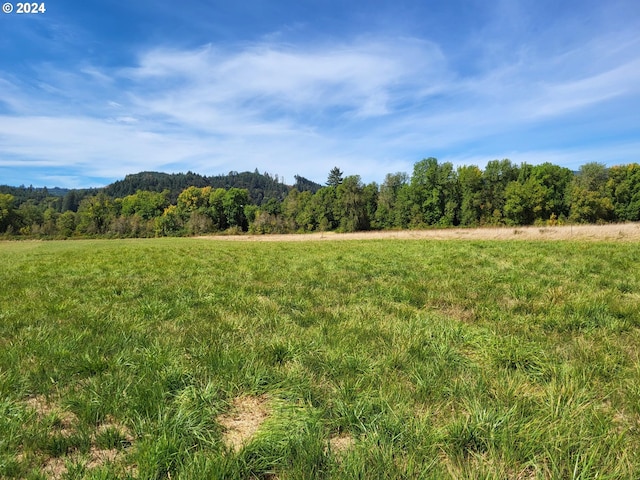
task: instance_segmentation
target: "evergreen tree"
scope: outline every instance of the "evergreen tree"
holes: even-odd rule
[[[343,183],[343,173],[336,165],[330,172],[327,180],[326,185],[330,187],[336,187]]]

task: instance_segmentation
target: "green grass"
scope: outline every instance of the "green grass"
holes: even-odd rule
[[[63,465],[60,478],[220,479],[227,478],[355,478],[602,479],[639,478],[640,470],[640,247],[633,243],[579,242],[356,241],[342,242],[218,242],[194,239],[0,243],[0,478],[50,478],[55,465]],[[257,434],[237,452],[225,444],[220,415],[230,410],[233,400],[242,395],[267,395],[272,412]],[[332,446],[331,439],[340,435],[354,440],[344,451]]]

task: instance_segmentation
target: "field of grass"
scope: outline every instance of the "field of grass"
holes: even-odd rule
[[[281,479],[483,478],[490,479],[619,479],[640,477],[640,247],[637,243],[578,242],[375,240],[341,242],[253,243],[184,239],[153,239],[120,241],[0,242],[0,478]]]

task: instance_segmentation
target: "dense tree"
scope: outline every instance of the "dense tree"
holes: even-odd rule
[[[508,184],[505,190],[505,195],[504,216],[510,224],[521,225],[528,225],[533,224],[536,219],[541,217],[546,193],[546,189],[537,178],[531,176],[523,182],[517,181],[513,181]]]
[[[138,190],[135,194],[124,197],[121,202],[121,215],[128,216],[137,215],[143,219],[148,220],[160,216],[169,204],[169,191],[165,189],[162,193]]]
[[[48,236],[52,236],[56,235],[57,231],[57,220],[60,214],[56,208],[52,207],[48,207],[43,214],[43,223],[41,229],[40,229],[42,234]]]
[[[33,232],[39,230],[39,226],[43,224],[44,220],[43,209],[32,200],[28,200],[28,201],[20,205],[16,212],[18,225],[20,228],[21,233],[28,235]]]
[[[640,221],[640,165],[636,163],[627,165],[616,166],[609,169],[609,178],[606,184],[607,195],[612,201],[616,219],[623,221]]]
[[[417,210],[417,206],[413,203],[411,187],[409,183],[401,185],[398,191],[394,213],[394,227],[404,229],[417,224],[414,220]]]
[[[287,197],[283,202],[281,208],[285,223],[290,231],[297,231],[299,230],[312,231],[316,229],[317,225],[315,213],[312,203],[311,204],[312,195],[310,191],[306,191],[300,192],[296,189],[292,189]]]
[[[458,206],[457,181],[452,163],[439,164],[437,159],[431,157],[415,163],[413,174],[411,178],[411,192],[413,201],[415,205],[412,221],[416,225],[455,225],[456,217]]]
[[[138,189],[160,193],[168,189],[170,202],[175,203],[179,194],[184,190],[190,187],[202,188],[206,187],[227,189],[234,188],[242,188],[247,189],[251,202],[258,205],[271,198],[275,198],[280,201],[286,197],[289,189],[277,176],[272,176],[267,173],[261,174],[257,171],[251,172],[230,172],[226,175],[220,175],[208,177],[191,172],[172,174],[156,172],[142,172],[126,176],[125,179],[115,182],[105,188],[104,192],[113,197],[123,197],[134,194]]]
[[[167,236],[179,234],[182,232],[183,226],[183,221],[176,205],[171,205],[164,210],[163,215],[155,219],[155,234],[161,236]]]
[[[224,198],[226,194],[226,190],[222,188],[217,188],[212,190],[209,196],[209,216],[211,217],[214,230],[222,230],[226,229],[228,225],[224,209]]]
[[[299,192],[308,191],[312,193],[316,193],[323,186],[319,184],[298,175],[294,175],[295,182],[293,188],[298,190]]]
[[[230,228],[259,233],[336,230],[349,231],[382,228],[412,228],[430,226],[501,224],[517,225],[554,223],[558,221],[585,222],[640,221],[640,164],[609,167],[596,163],[584,164],[576,174],[566,168],[550,164],[514,166],[509,160],[490,161],[484,171],[476,166],[460,166],[455,171],[452,165],[430,157],[416,163],[411,178],[405,173],[388,174],[380,187],[374,183],[364,185],[357,174],[344,178],[337,167],[331,170],[329,186],[301,191],[290,187],[285,197],[254,195],[247,189],[227,186],[214,188],[210,185],[188,185],[175,194],[171,191],[138,190],[119,198],[113,198],[103,191],[0,186],[0,233],[38,237],[83,235],[134,236],[198,234],[219,231]],[[263,180],[278,185],[279,178],[257,172],[231,172],[226,176],[214,177],[234,185],[237,178],[248,180],[249,188],[259,188]],[[212,179],[189,173],[176,175],[149,175],[149,180],[161,178],[160,184],[176,180],[203,183]],[[298,186],[314,184],[301,177],[295,177]],[[126,185],[131,185],[140,177],[127,178]]]
[[[600,191],[604,188],[609,177],[609,169],[604,164],[596,162],[591,162],[585,164],[580,167],[578,173],[573,177],[573,185],[590,191]]]
[[[263,204],[261,208],[262,210],[270,215],[279,215],[281,212],[281,202],[274,198],[270,198],[267,202]]]
[[[204,213],[209,205],[209,199],[211,192],[211,187],[205,187],[201,188],[192,186],[183,190],[179,195],[177,199],[177,208],[184,220],[186,219],[194,212]]]
[[[459,221],[461,225],[468,226],[474,226],[478,224],[481,218],[483,205],[483,173],[476,165],[464,166],[458,168],[457,173],[460,196],[460,202]]]
[[[335,215],[337,196],[336,191],[336,187],[331,186],[329,187],[324,187],[313,195],[310,206],[317,229],[321,231],[333,230],[338,227],[338,222]]]
[[[59,215],[56,221],[56,227],[59,235],[66,237],[72,236],[76,228],[76,214],[71,210],[67,210]]]
[[[569,213],[569,204],[567,198],[567,190],[574,176],[573,172],[570,169],[547,163],[531,167],[531,177],[539,181],[544,188],[544,196],[539,213],[538,219],[545,220],[549,220],[552,216],[557,217],[568,217]]]
[[[519,174],[519,170],[517,166],[512,164],[508,158],[501,160],[494,160],[489,162],[483,173],[483,186],[481,200],[481,223],[492,224],[496,224],[502,222],[503,210],[506,200],[505,192],[506,188],[509,183],[518,179]]]
[[[62,198],[70,191],[67,189],[41,187],[43,188],[25,187],[13,187],[5,185],[0,185],[0,194],[11,194],[14,198],[14,206],[17,208],[24,203],[30,201],[37,205],[44,205],[51,206],[59,211],[62,205]]]
[[[109,224],[114,212],[114,201],[104,193],[100,193],[84,199],[79,206],[78,213],[79,218],[78,227],[81,233],[92,234],[102,234],[106,233]]]
[[[15,220],[14,197],[13,195],[0,193],[0,233],[6,232],[13,224]]]
[[[223,199],[223,208],[227,222],[230,227],[237,227],[247,231],[248,225],[245,213],[245,205],[249,205],[249,200],[248,191],[245,189],[232,188],[227,191]]]
[[[383,183],[380,187],[375,215],[375,225],[380,228],[393,228],[403,226],[397,222],[396,215],[396,204],[398,199],[398,195],[401,188],[408,183],[409,176],[403,172],[399,172],[394,174],[387,174]]]
[[[373,182],[364,186],[362,191],[364,202],[364,206],[367,224],[366,229],[372,228],[376,229],[378,228],[375,221],[375,215],[377,208],[379,193],[379,188],[377,183]]]
[[[613,203],[606,193],[606,187],[609,176],[607,167],[603,164],[592,162],[581,166],[579,172],[573,179],[569,191],[571,206],[569,219],[574,222],[583,223],[595,223],[599,221],[608,221],[613,219],[614,215],[614,208]]]
[[[78,195],[75,190],[71,190],[64,196],[62,205],[61,210],[63,212],[68,211],[77,212],[79,206],[80,200]]]
[[[336,188],[336,199],[334,211],[336,221],[337,221],[341,230],[347,232],[365,230],[369,228],[369,220],[363,186],[359,176],[355,175],[346,177]]]

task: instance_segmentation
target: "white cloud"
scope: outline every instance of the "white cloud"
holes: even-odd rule
[[[203,120],[217,119],[221,110],[227,118],[230,112],[246,121],[247,116],[279,117],[296,116],[298,122],[331,109],[342,109],[348,114],[363,117],[384,115],[392,110],[394,100],[410,88],[415,96],[426,79],[439,79],[446,70],[442,53],[432,44],[413,40],[397,40],[389,43],[360,41],[349,45],[334,45],[325,49],[295,48],[285,45],[254,45],[239,51],[222,51],[211,46],[195,51],[155,50],[142,55],[139,67],[124,70],[121,74],[150,89],[148,93],[136,88],[135,102],[140,108],[169,117],[175,117],[182,123],[193,121],[200,128],[204,127]],[[162,89],[153,88],[157,83]]]
[[[157,49],[142,52],[137,65],[109,70],[85,64],[77,71],[47,65],[41,69],[39,97],[26,82],[0,78],[0,100],[11,110],[0,117],[0,166],[67,166],[87,176],[114,179],[139,170],[162,170],[165,165],[207,174],[258,169],[279,174],[292,182],[295,173],[323,182],[330,168],[337,165],[349,174],[360,174],[365,181],[382,180],[387,172],[410,171],[414,162],[426,156],[474,160],[500,158],[492,152],[504,152],[516,162],[538,157],[565,164],[617,151],[611,145],[585,157],[586,149],[539,147],[527,142],[527,129],[550,122],[573,122],[586,111],[592,114],[615,98],[640,99],[640,61],[637,38],[605,36],[568,51],[521,50],[515,62],[471,73],[455,67],[436,43],[408,38],[359,38],[352,41],[311,46],[268,42],[233,48],[210,45],[195,50]],[[524,143],[516,150],[512,145],[496,147],[488,138],[506,138],[513,134]],[[468,144],[475,144],[474,154],[461,152]],[[630,153],[629,149],[619,148],[621,162]],[[613,54],[600,59],[609,47]],[[606,128],[617,129],[613,119]]]
[[[555,116],[597,104],[613,98],[629,94],[640,94],[640,59],[634,59],[613,69],[594,75],[563,83],[545,86],[539,94],[539,98],[529,103],[530,113],[533,117],[544,116]]]

